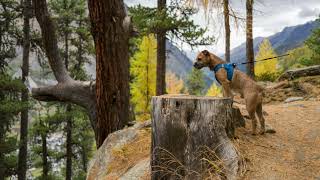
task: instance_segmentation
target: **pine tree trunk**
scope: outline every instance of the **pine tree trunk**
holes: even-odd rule
[[[18,179],[21,180],[25,180],[26,178],[27,165],[28,135],[28,109],[26,109],[21,112],[20,134],[19,152],[18,165]],[[23,43],[23,51],[22,80],[23,84],[26,81],[29,74],[29,63],[30,41],[30,16],[31,0],[24,0],[23,3],[23,9],[24,23],[23,32],[24,36]],[[28,102],[29,97],[28,95],[28,91],[27,89],[22,91],[21,96],[21,101],[26,102]]]
[[[87,172],[87,163],[88,159],[85,147],[83,145],[82,148],[82,152],[81,150],[82,154],[81,152],[82,162],[82,167],[84,172]]]
[[[161,29],[158,29],[157,32],[157,59],[156,86],[156,95],[161,95],[165,94],[166,90],[165,78],[166,68],[166,31]],[[158,10],[159,12],[163,12],[165,10],[166,6],[166,0],[158,0]]]
[[[224,11],[225,27],[225,60],[228,62],[230,62],[230,31],[229,14],[229,0],[224,0]]]
[[[66,121],[67,121],[66,131],[67,135],[66,142],[66,158],[67,156],[66,163],[66,180],[71,180],[72,178],[72,119],[71,117],[67,117]],[[66,69],[69,70],[69,32],[65,31],[64,33],[65,47],[64,57]],[[67,104],[66,108],[66,112],[67,114],[71,112],[72,109],[71,104]],[[65,23],[65,27],[68,27],[70,24],[67,20]],[[66,2],[64,2],[65,7],[63,8],[67,9],[66,4]]]
[[[5,154],[1,152],[0,155],[0,180],[4,180],[5,176],[5,172],[6,168],[4,161],[5,156],[3,155]],[[0,133],[0,143],[3,144],[4,144],[4,140],[3,140],[4,138],[1,132]],[[0,117],[1,119],[1,114]]]
[[[250,77],[254,78],[254,58],[253,39],[253,0],[246,0],[246,10],[247,14],[246,25],[246,46],[247,62],[249,62],[247,65],[247,73]]]
[[[49,166],[47,158],[48,156],[47,142],[46,135],[48,134],[41,132],[42,146],[42,174],[43,179],[48,179]]]
[[[89,0],[88,3],[90,16],[92,27],[91,31],[94,38],[96,53],[96,85],[97,119],[96,129],[97,133],[97,149],[101,146],[106,138],[109,134],[124,127],[124,125],[128,122],[129,114],[129,72],[128,49],[128,36],[126,36],[126,32],[123,26],[125,15],[125,8],[122,0],[111,0],[107,1],[103,0]]]
[[[237,126],[236,122],[242,118],[237,112],[237,110],[232,108],[232,102],[230,99],[194,96],[167,96],[161,96],[153,97],[152,102],[152,153],[151,157],[152,179],[156,180],[159,179],[203,179],[209,177],[209,173],[217,173],[215,172],[207,172],[214,162],[218,167],[220,162],[222,172],[223,171],[228,179],[235,179],[239,168],[239,157],[229,137],[234,137],[234,130]],[[205,157],[208,161],[203,161]]]
[[[66,158],[67,156],[66,165],[66,180],[71,180],[72,178],[72,159],[73,155],[72,150],[72,119],[71,117],[67,117],[67,124],[66,129],[67,133],[66,146]],[[66,108],[66,112],[69,113],[70,113],[72,109],[71,108],[71,104],[68,104]]]

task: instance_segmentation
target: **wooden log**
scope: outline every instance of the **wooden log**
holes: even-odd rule
[[[314,65],[316,66],[312,66],[304,68],[295,69],[293,70],[289,70],[282,74],[278,79],[278,81],[289,80],[290,80],[301,77],[310,76],[320,75],[320,65]]]
[[[239,155],[229,137],[233,137],[234,133],[236,118],[233,118],[234,114],[239,117],[244,121],[239,110],[232,108],[232,100],[225,98],[189,96],[173,96],[166,95],[162,96],[157,96],[152,98],[152,151],[151,158],[152,180],[165,179],[190,179],[194,180],[207,178],[211,174],[215,173],[228,179],[236,179],[239,168]]]

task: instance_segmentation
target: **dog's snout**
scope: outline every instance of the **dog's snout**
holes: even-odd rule
[[[198,62],[195,62],[193,66],[195,67],[193,68],[201,69],[202,68],[202,64]]]

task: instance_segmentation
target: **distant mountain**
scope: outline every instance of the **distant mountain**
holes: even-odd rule
[[[181,78],[184,82],[186,82],[188,75],[191,71],[193,67],[193,61],[182,51],[169,41],[167,41],[166,44],[166,71],[174,73],[177,77]],[[208,88],[212,83],[215,77],[213,77],[208,75],[208,70],[204,70],[205,77],[205,81]]]
[[[315,21],[311,21],[301,25],[293,26],[284,28],[282,31],[271,36],[267,37],[270,41],[272,45],[275,50],[279,55],[297,47],[301,46],[304,42],[310,35],[312,31],[318,27],[320,27],[319,23]],[[245,62],[246,60],[246,43],[244,43],[239,46],[231,50],[231,61],[236,63],[241,62]],[[259,46],[265,37],[258,37],[254,39],[254,49],[255,55],[258,51]],[[247,70],[245,65],[243,65],[239,66],[239,68],[243,71]]]

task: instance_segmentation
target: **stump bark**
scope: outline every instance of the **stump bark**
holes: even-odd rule
[[[165,179],[200,179],[207,178],[211,173],[219,176],[223,176],[228,179],[235,179],[239,170],[239,155],[229,137],[233,137],[235,127],[242,126],[244,121],[239,110],[232,107],[232,100],[225,98],[204,97],[186,96],[171,96],[167,95],[163,96],[157,96],[152,98],[152,147],[151,158],[152,180]]]

